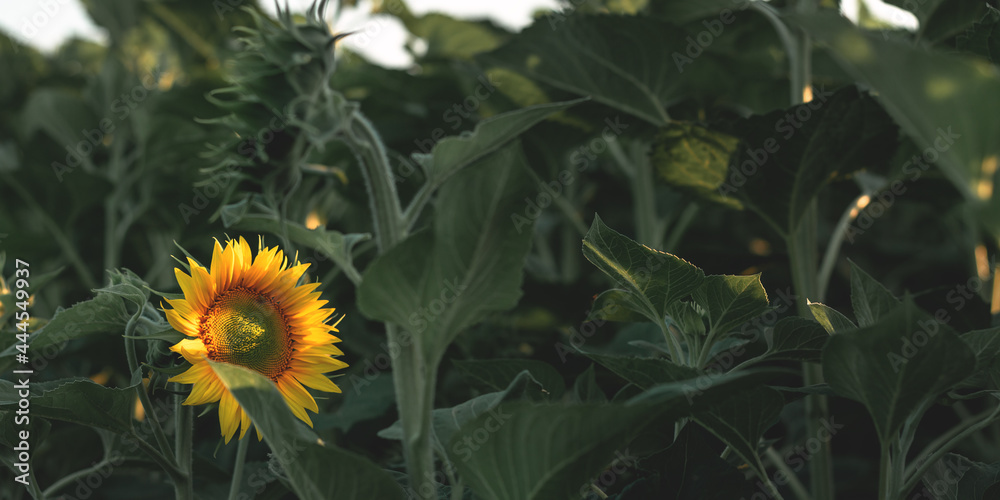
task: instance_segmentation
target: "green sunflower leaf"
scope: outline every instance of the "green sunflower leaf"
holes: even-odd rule
[[[963,340],[941,324],[921,311],[909,300],[878,318],[876,322],[851,331],[831,336],[823,352],[822,361],[824,378],[837,393],[860,402],[865,405],[873,419],[882,443],[888,443],[907,419],[918,417],[937,397],[969,376],[976,366],[976,354]]]
[[[139,382],[123,388],[111,388],[100,385],[89,379],[81,378],[65,379],[41,383],[33,382],[26,375],[23,380],[28,380],[31,416],[64,421],[121,433],[130,433],[135,399],[134,387],[138,386]],[[0,379],[0,410],[12,411],[19,406],[22,379],[15,375],[15,382]]]
[[[701,285],[705,277],[702,270],[678,257],[640,244],[606,226],[597,215],[583,242],[583,255],[599,269],[617,282],[627,295],[616,294],[611,302],[615,307],[608,312],[613,312],[620,307],[627,307],[655,323],[662,322],[671,304],[687,296]]]
[[[530,245],[531,227],[525,228],[514,217],[523,210],[523,200],[529,184],[520,145],[515,142],[462,171],[439,192],[435,207],[436,214],[431,228],[413,235],[393,247],[368,266],[358,291],[358,303],[362,312],[370,318],[397,324],[425,351],[428,360],[438,359],[451,342],[462,330],[479,322],[492,312],[513,308],[521,296],[522,268]]]
[[[403,492],[387,472],[365,458],[325,443],[293,415],[275,384],[259,373],[239,366],[208,361],[212,369],[246,412],[272,449],[283,469],[295,494],[303,500],[324,500],[332,498],[365,498],[393,500],[406,498]],[[245,439],[253,439],[249,432]]]

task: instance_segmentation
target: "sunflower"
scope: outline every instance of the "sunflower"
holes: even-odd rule
[[[309,264],[296,264],[290,267],[281,249],[264,247],[261,241],[255,259],[246,240],[228,240],[224,249],[216,239],[210,271],[188,258],[191,275],[175,268],[175,274],[184,295],[183,299],[166,299],[172,309],[165,309],[167,319],[174,328],[189,337],[172,346],[171,350],[182,355],[193,366],[168,381],[194,385],[184,405],[200,405],[218,401],[221,430],[227,444],[239,427],[241,440],[252,423],[248,415],[221,381],[206,360],[240,365],[265,375],[274,382],[295,416],[312,426],[307,410],[318,412],[316,401],[303,386],[327,392],[341,392],[338,386],[323,374],[348,366],[334,357],[344,354],[332,344],[341,341],[330,333],[338,331],[335,324],[326,323],[335,309],[323,307],[328,301],[319,300],[318,283],[296,286]]]

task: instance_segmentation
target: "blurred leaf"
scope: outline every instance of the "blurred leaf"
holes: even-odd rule
[[[1000,112],[1000,102],[991,98],[1000,92],[1000,76],[995,67],[984,61],[926,50],[922,48],[866,36],[848,21],[833,15],[818,14],[794,17],[817,40],[824,43],[846,71],[878,92],[882,104],[900,126],[968,199],[984,199],[989,197],[980,185],[985,163],[992,157],[993,165],[1000,154],[1000,122],[994,119]],[[919,178],[927,164],[915,160],[902,168],[913,179]]]
[[[832,308],[821,303],[813,302],[808,303],[811,313],[815,319],[824,329],[829,334],[839,333],[857,328],[857,326],[848,318],[841,313]]]
[[[976,361],[975,353],[957,336],[948,332],[932,318],[924,319],[918,309],[909,300],[878,319],[876,323],[863,326],[857,330],[831,336],[823,353],[823,371],[825,380],[838,394],[858,401],[865,405],[873,419],[881,441],[888,444],[906,420],[922,413],[935,398],[973,373]]]
[[[736,198],[721,195],[717,189],[727,180],[731,156],[736,152],[740,139],[693,124],[675,122],[660,130],[654,139],[649,160],[662,179],[674,186],[691,191],[701,197],[734,208],[743,208]]]
[[[298,419],[294,417],[274,383],[259,373],[239,366],[209,361],[211,368],[248,414],[256,428],[260,431],[278,459],[297,497],[306,500],[323,500],[331,498],[369,498],[402,499],[406,496],[386,472],[365,458],[333,446],[326,445]],[[243,439],[252,439],[249,434]]]
[[[851,261],[851,301],[859,327],[866,327],[876,324],[881,318],[887,315],[901,304],[884,286],[862,270]]]
[[[673,255],[646,247],[607,227],[595,213],[595,219],[583,242],[583,252],[585,257],[600,270],[613,279],[630,295],[627,305],[642,305],[634,311],[642,314],[651,321],[658,324],[663,321],[669,306],[698,288],[704,279],[704,274],[701,269]]]
[[[551,365],[542,361],[527,359],[491,359],[489,360],[454,360],[454,364],[459,370],[493,390],[501,391],[506,390],[522,371],[528,371],[534,379],[542,386],[543,390],[549,393],[552,400],[560,399],[565,392],[565,383],[561,374]]]
[[[730,0],[671,0],[669,1],[653,1],[650,5],[651,13],[675,23],[681,24],[707,17],[729,10],[744,10],[749,6],[742,2],[734,2]]]
[[[358,291],[358,305],[368,318],[391,322],[412,330],[428,360],[437,360],[454,338],[464,329],[480,321],[491,312],[505,310],[514,306],[521,295],[522,271],[532,232],[512,223],[512,217],[523,210],[523,199],[528,183],[519,143],[514,143],[458,174],[454,181],[442,187],[435,204],[436,214],[432,228],[411,236],[380,256],[367,268]]]

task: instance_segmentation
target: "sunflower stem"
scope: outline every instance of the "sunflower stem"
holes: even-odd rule
[[[248,446],[251,438],[247,436],[244,438],[239,440],[232,479],[228,499],[231,500],[235,500],[239,498],[240,490],[240,486],[242,482],[242,475],[247,453]]]
[[[185,398],[179,394],[175,396],[175,406],[174,410],[175,420],[175,459],[180,470],[190,478],[192,479],[188,481],[189,486],[193,487],[192,458],[193,423],[193,408],[182,404]],[[177,383],[172,383],[172,386],[175,392],[181,392],[181,384]]]
[[[139,383],[136,387],[136,392],[144,410],[144,414],[152,429],[153,434],[163,456],[169,460],[172,466],[176,465],[172,458],[173,454],[169,443],[156,415],[155,410],[150,401],[142,381],[141,370],[138,365],[135,344],[135,330],[138,323],[138,319],[142,312],[141,307],[132,317],[127,324],[125,334],[125,344],[128,363],[133,381],[137,378]]]
[[[396,392],[396,399],[403,431],[403,450],[411,487],[417,498],[437,499],[436,485],[434,479],[434,466],[432,430],[431,422],[437,366],[436,360],[425,359],[424,352],[407,334],[405,339],[396,325],[387,322],[386,327],[389,346],[399,346],[399,353],[393,360],[393,379]]]
[[[406,228],[395,184],[395,178],[384,145],[370,121],[357,110],[353,115],[344,138],[359,160],[369,197],[375,232],[375,238],[380,254],[405,237]]]

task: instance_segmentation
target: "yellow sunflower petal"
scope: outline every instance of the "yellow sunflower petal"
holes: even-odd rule
[[[238,412],[242,411],[232,394],[227,391],[225,391],[221,398],[219,408],[219,414],[220,424],[226,445],[231,439],[241,422]]]
[[[244,409],[240,408],[239,412],[240,414],[240,419],[241,429],[239,439],[243,439],[247,431],[249,430],[251,423],[250,417]]]
[[[198,405],[215,402],[220,400],[225,390],[221,382],[216,379],[214,380],[210,379],[196,382],[193,386],[189,395],[183,403],[185,405]]]
[[[192,384],[201,380],[210,375],[214,377],[214,374],[206,363],[198,363],[191,366],[189,369],[182,373],[174,376],[168,379],[168,382],[175,382],[183,384]]]
[[[199,339],[184,339],[170,347],[171,351],[181,354],[188,362],[195,364],[204,360],[208,355],[207,349],[203,342]]]
[[[196,323],[186,317],[176,309],[164,309],[164,312],[170,325],[178,331],[188,336],[197,336],[198,330]]]
[[[277,385],[280,391],[283,395],[290,406],[297,405],[315,412],[319,411],[318,406],[314,398],[292,377],[285,375],[277,380]]]
[[[318,373],[306,370],[294,370],[289,370],[293,377],[301,383],[311,388],[327,392],[333,392],[338,393],[342,392],[340,388],[327,377]]]

